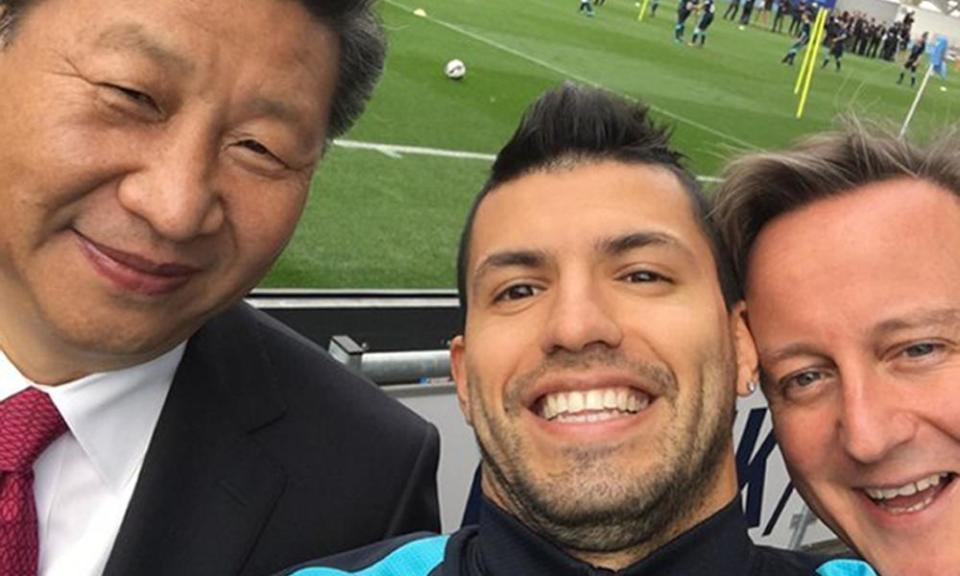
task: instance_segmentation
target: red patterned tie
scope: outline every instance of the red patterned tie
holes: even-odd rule
[[[0,576],[34,576],[37,570],[38,548],[37,521],[33,489],[33,463],[48,445],[68,428],[48,395],[34,388],[29,388],[0,402]]]

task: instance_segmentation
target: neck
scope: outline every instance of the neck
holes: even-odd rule
[[[596,551],[565,549],[568,554],[577,559],[593,566],[614,571],[620,571],[646,558],[676,538],[691,530],[727,506],[736,496],[738,492],[734,458],[732,454],[724,459],[711,487],[698,505],[692,506],[687,513],[676,517],[673,522],[655,537],[620,550],[600,552]]]

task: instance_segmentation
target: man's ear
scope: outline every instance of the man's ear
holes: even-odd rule
[[[741,396],[750,396],[759,384],[759,362],[758,353],[755,341],[749,327],[747,309],[744,301],[738,301],[730,314],[731,330],[733,336],[737,362],[737,381],[736,386],[737,394]]]
[[[468,377],[468,373],[466,365],[466,358],[465,341],[463,335],[458,335],[452,340],[450,345],[451,371],[455,382],[458,401],[461,411],[468,425],[472,426],[470,403],[470,397]]]

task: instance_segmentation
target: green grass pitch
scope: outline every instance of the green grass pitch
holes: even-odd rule
[[[780,148],[804,134],[829,128],[838,114],[851,113],[901,123],[916,92],[895,84],[901,65],[846,54],[841,72],[816,68],[804,119],[794,119],[797,101],[792,89],[799,68],[779,64],[792,39],[755,24],[745,31],[720,17],[727,4],[721,0],[704,49],[680,45],[671,40],[677,3],[663,1],[655,18],[638,22],[635,0],[607,0],[592,19],[578,14],[578,0],[381,0],[380,12],[391,41],[386,72],[364,117],[345,139],[356,142],[410,146],[494,155],[513,131],[523,110],[540,92],[567,79],[594,84],[651,104],[657,117],[674,125],[674,145],[689,155],[691,168],[701,176],[716,176],[725,160],[740,150]],[[448,288],[454,286],[454,261],[459,232],[469,203],[485,178],[490,160],[375,151],[333,146],[318,173],[304,218],[292,242],[262,286],[309,288]],[[922,139],[960,115],[960,84],[954,69],[946,81],[933,78],[911,126],[911,134]],[[469,69],[463,81],[451,81],[441,73],[446,60],[460,57]],[[694,22],[690,18],[685,38],[689,39]],[[427,17],[413,14],[419,7]]]

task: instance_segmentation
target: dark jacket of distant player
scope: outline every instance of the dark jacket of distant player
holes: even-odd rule
[[[292,569],[282,574],[289,576],[587,576],[613,575],[611,571],[591,566],[575,559],[490,503],[485,502],[481,511],[479,525],[466,527],[449,536],[411,535]],[[827,560],[817,556],[754,545],[748,536],[746,522],[741,512],[739,499],[735,499],[725,508],[640,561],[616,573],[623,576],[877,576],[868,565],[858,560]]]
[[[926,37],[923,37],[914,44],[908,57],[906,62],[906,66],[915,65],[919,60],[923,54],[926,48]]]
[[[798,43],[804,44],[810,39],[811,27],[811,22],[808,17],[804,17],[800,26],[800,38]]]
[[[698,4],[698,0],[681,0],[678,5],[678,20],[683,21],[695,10]]]

